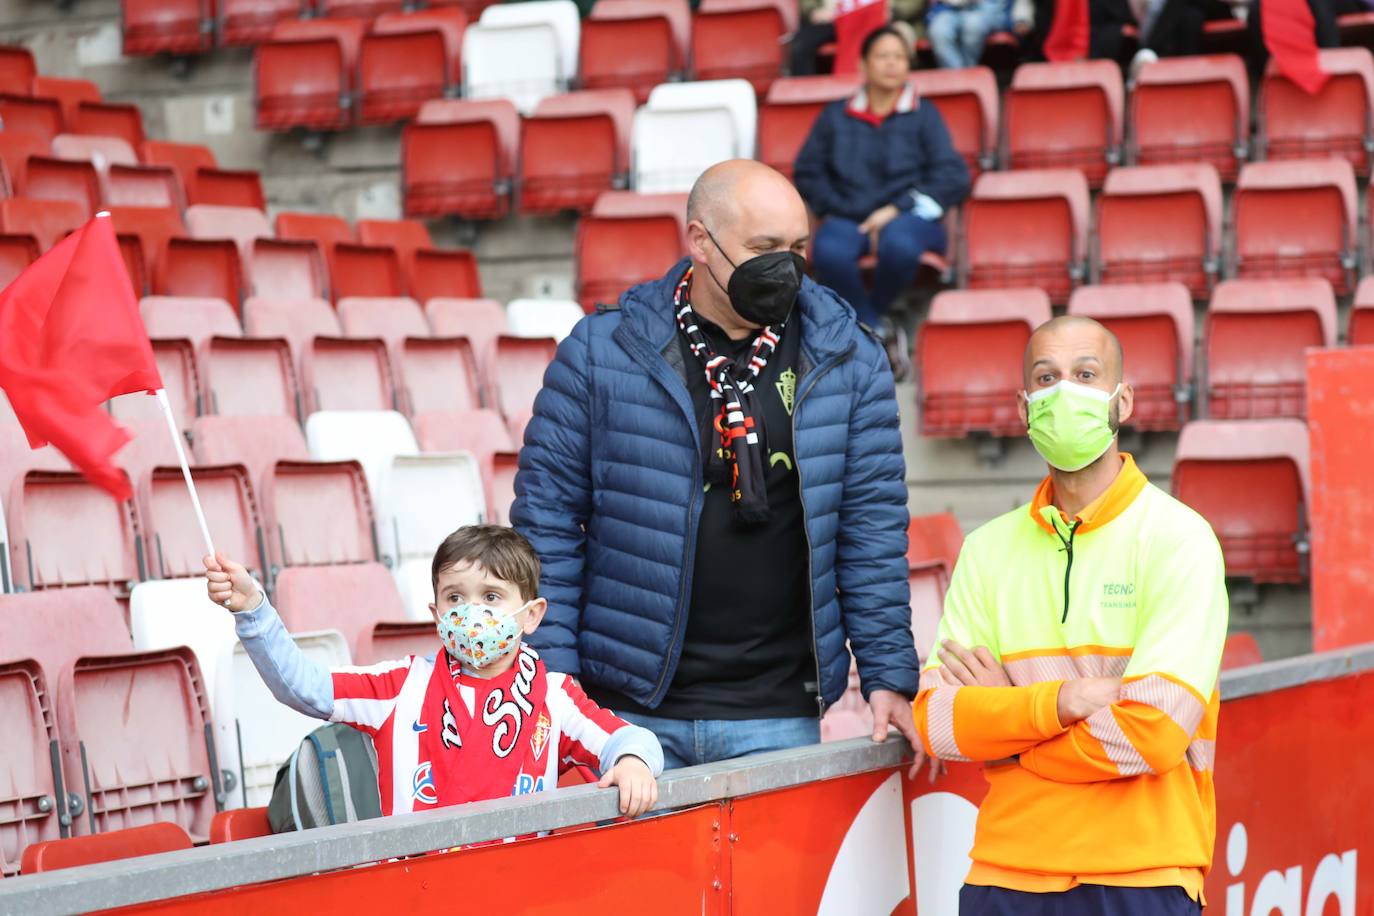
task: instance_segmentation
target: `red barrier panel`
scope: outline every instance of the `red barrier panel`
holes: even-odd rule
[[[1374,347],[1356,347],[1348,349],[1308,351],[1307,359],[1308,422],[1311,440],[1311,557],[1313,645],[1315,652],[1374,641],[1374,567],[1370,546],[1374,541],[1374,491],[1369,482],[1370,457],[1374,450]]]
[[[696,913],[954,914],[984,782],[976,765],[957,765],[935,785],[891,767],[716,802],[661,817],[258,885],[133,907],[126,911],[224,913],[342,910],[407,913],[451,910],[474,874],[528,875],[517,883],[521,912],[641,913]],[[1374,670],[1242,697],[1223,704],[1218,743],[1218,852],[1207,886],[1208,912],[1231,916],[1365,916],[1374,912],[1374,823],[1368,800],[1374,796],[1374,770],[1363,757],[1374,741]]]

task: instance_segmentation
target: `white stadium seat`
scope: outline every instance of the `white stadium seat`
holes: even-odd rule
[[[233,614],[208,600],[204,578],[185,578],[142,582],[135,585],[130,596],[130,625],[135,650],[151,650],[187,646],[195,653],[205,685],[214,685],[219,666],[226,660],[236,641]],[[227,768],[227,763],[221,761],[221,766]],[[246,562],[251,558],[238,558]]]
[[[757,103],[752,86],[745,80],[734,79],[701,82],[661,84],[652,90],[647,104],[636,112],[632,136],[633,186],[640,193],[663,193],[686,192],[705,169],[718,162],[734,158],[754,158],[757,119]],[[692,137],[692,143],[684,143],[682,137]]]
[[[463,95],[468,98],[509,98],[524,115],[531,115],[541,99],[567,91],[576,75],[580,34],[580,21],[576,5],[570,0],[536,0],[530,2],[489,6],[478,21],[463,34]]]
[[[427,604],[433,599],[430,576],[432,556],[442,540],[459,527],[483,522],[485,513],[485,493],[477,461],[469,452],[437,455],[399,455],[394,458],[377,503],[379,537],[395,560],[393,568],[408,613],[417,620],[429,619]]]
[[[357,460],[363,465],[375,506],[384,479],[396,455],[419,455],[419,448],[410,425],[403,415],[395,411],[318,411],[308,417],[304,428],[311,459],[323,461]]]
[[[566,89],[576,77],[578,70],[581,20],[577,5],[571,0],[534,0],[527,2],[489,5],[482,11],[479,21],[480,26],[507,27],[531,25],[546,25],[553,29],[557,39],[556,55],[558,78]],[[530,61],[522,61],[526,66]]]
[[[505,309],[510,334],[523,337],[551,337],[561,342],[586,314],[578,303],[564,300],[518,299],[509,303]]]

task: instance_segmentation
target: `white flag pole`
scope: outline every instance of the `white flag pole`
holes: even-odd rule
[[[155,394],[166,420],[177,454],[196,517],[208,554],[213,558],[216,554],[203,511],[191,474],[180,431],[177,426],[165,389],[157,389]]]

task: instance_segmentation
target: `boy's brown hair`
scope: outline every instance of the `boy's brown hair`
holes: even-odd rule
[[[523,600],[530,601],[538,597],[538,587],[540,576],[540,563],[536,553],[528,541],[512,528],[494,525],[469,525],[457,529],[444,540],[436,551],[432,564],[432,587],[437,594],[437,583],[440,572],[458,563],[469,561],[479,564],[492,575],[517,587]]]

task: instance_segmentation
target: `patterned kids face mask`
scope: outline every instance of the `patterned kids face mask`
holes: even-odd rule
[[[510,613],[484,604],[465,603],[441,610],[437,624],[438,635],[449,652],[461,662],[473,668],[483,668],[514,652],[519,646],[523,623],[523,614],[533,602],[528,602]]]

